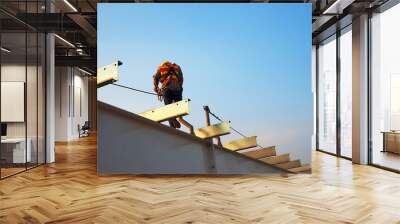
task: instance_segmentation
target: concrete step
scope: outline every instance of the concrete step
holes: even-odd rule
[[[299,167],[289,169],[289,171],[297,173],[303,172],[307,172],[311,171],[311,168],[309,164],[304,165]]]
[[[266,163],[271,164],[276,164],[288,162],[290,161],[290,157],[288,153],[286,154],[285,154],[274,156],[266,157],[258,159]]]
[[[196,129],[194,131],[195,136],[200,137],[198,138],[206,139],[220,136],[225,135],[230,133],[230,126],[229,122],[223,122],[218,124],[207,126],[202,128]]]
[[[223,144],[223,147],[230,150],[235,151],[237,151],[255,147],[257,146],[256,136],[252,136],[250,137],[244,138],[231,141]]]
[[[272,146],[270,147],[259,149],[254,150],[242,153],[243,154],[250,157],[257,159],[266,157],[275,156],[276,154],[275,146]]]
[[[170,119],[188,115],[189,113],[189,99],[184,99],[184,100],[170,104],[157,108],[146,111],[138,114],[138,115],[154,121],[157,122],[162,122]]]
[[[295,160],[291,161],[283,163],[276,164],[276,166],[277,166],[284,169],[289,169],[299,167],[301,166],[301,164],[300,160]]]

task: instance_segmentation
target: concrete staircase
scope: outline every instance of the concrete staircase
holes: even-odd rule
[[[97,161],[97,170],[99,175],[108,174],[179,174],[183,175],[190,174],[202,175],[225,174],[283,174],[289,172],[288,171],[276,166],[268,164],[257,159],[252,158],[241,153],[230,150],[223,147],[218,144],[211,144],[210,138],[206,136],[215,136],[216,132],[213,128],[207,128],[195,131],[191,131],[187,132],[172,128],[168,126],[143,117],[136,114],[102,102],[98,102]],[[218,125],[214,127],[226,132],[227,123],[223,125]],[[193,134],[197,132],[200,137]]]
[[[206,126],[204,127],[193,130],[192,126],[181,117],[189,115],[189,104],[190,100],[186,99],[185,100],[141,113],[139,115],[154,121],[159,122],[165,121],[172,118],[176,118],[180,121],[184,121],[183,125],[189,128],[189,131],[195,136],[202,139],[212,139],[217,138],[220,144],[218,146],[236,153],[239,153],[250,158],[258,160],[269,165],[283,169],[290,172],[309,172],[311,167],[307,164],[302,164],[300,160],[290,160],[290,154],[277,154],[275,146],[264,148],[258,148],[257,140],[256,136],[245,137],[224,143],[220,143],[220,137],[226,135],[230,134],[230,123],[226,121],[221,121],[221,123],[211,125],[209,117],[210,115],[209,107],[205,106],[206,118]],[[254,149],[250,151],[247,149]]]
[[[251,151],[244,152],[243,154],[252,158],[257,159],[264,162],[281,168],[289,171],[297,173],[300,172],[307,172],[311,170],[309,165],[308,164],[302,165],[300,160],[290,160],[290,154],[285,154],[277,155],[276,151],[275,146],[265,148],[255,149]]]

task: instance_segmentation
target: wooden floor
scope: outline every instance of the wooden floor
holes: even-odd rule
[[[0,168],[1,170],[1,175],[2,179],[4,177],[10,176],[17,173],[22,172],[26,170],[25,167],[23,168]]]
[[[382,152],[378,150],[375,150],[373,154],[373,163],[378,165],[386,167],[397,170],[400,170],[400,155],[398,154],[393,153],[389,152]]]
[[[313,154],[313,174],[302,174],[287,176],[253,176],[249,175],[217,177],[203,176],[97,176],[96,171],[96,142],[94,138],[86,138],[82,141],[57,145],[56,163],[40,167],[0,181],[0,223],[172,223],[211,223],[215,224],[234,223],[394,223],[400,223],[400,175],[372,167],[353,165],[348,161],[317,152]]]

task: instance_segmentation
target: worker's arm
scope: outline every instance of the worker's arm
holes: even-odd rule
[[[184,82],[183,75],[181,68],[179,66],[179,71],[177,77],[178,75],[178,81],[181,87],[183,86],[183,80]]]
[[[157,93],[159,93],[159,86],[158,88],[159,80],[161,75],[158,69],[157,71],[153,76],[153,81],[154,91]]]

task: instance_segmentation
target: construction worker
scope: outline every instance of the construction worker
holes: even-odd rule
[[[164,61],[158,68],[156,72],[153,77],[154,91],[158,94],[159,98],[163,98],[165,105],[180,101],[182,100],[183,82],[183,75],[180,66],[174,63],[168,61]],[[169,122],[170,126],[174,128],[180,128],[180,123],[175,119],[170,119]],[[162,84],[160,89],[159,84]]]

